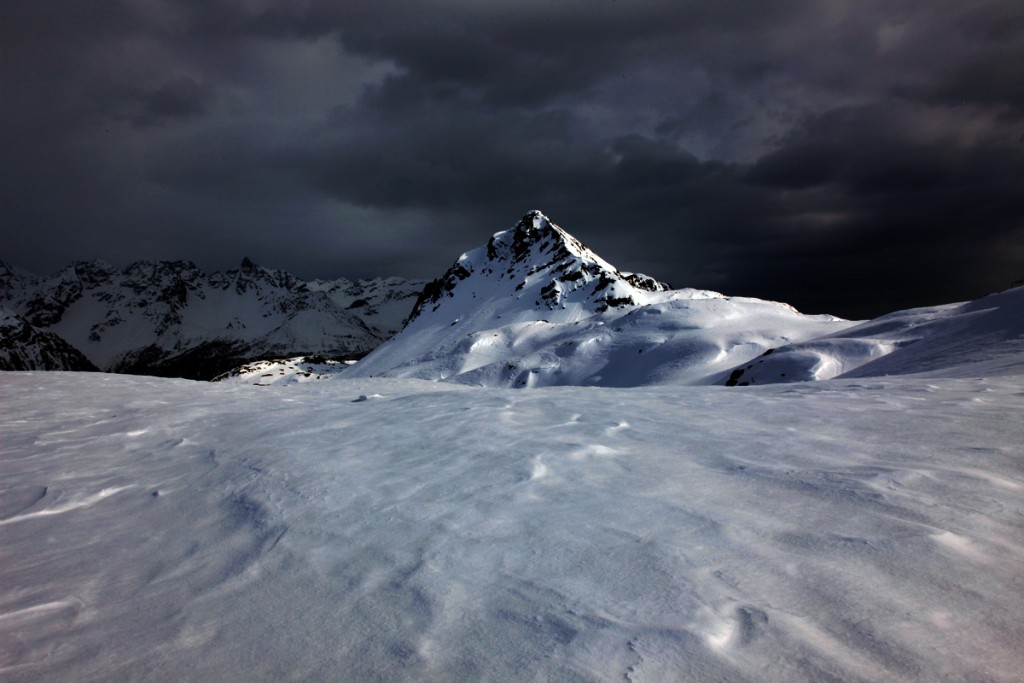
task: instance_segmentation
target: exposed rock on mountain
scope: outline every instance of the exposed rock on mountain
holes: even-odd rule
[[[268,386],[274,384],[290,384],[334,378],[356,361],[339,361],[320,356],[301,356],[292,358],[270,359],[243,364],[214,378],[213,381],[252,384],[259,386]]]
[[[11,371],[36,370],[89,371],[99,370],[85,356],[57,335],[36,329],[23,318],[0,306],[0,370]]]
[[[473,300],[484,294],[489,301],[507,296],[512,303],[506,310],[523,312],[527,310],[573,310],[575,315],[601,313],[609,309],[637,305],[638,292],[658,292],[666,290],[666,286],[645,275],[621,273],[538,211],[530,211],[513,229],[495,234],[485,246],[461,256],[441,278],[427,284],[410,317],[411,323],[426,312],[435,313],[443,308],[457,308],[467,295]]]

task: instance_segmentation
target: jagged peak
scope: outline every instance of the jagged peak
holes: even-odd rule
[[[538,210],[531,210],[520,219],[514,227],[510,230],[497,233],[495,237],[501,236],[514,242],[523,241],[530,241],[549,236],[556,235],[562,238],[572,237],[559,227],[542,212]]]
[[[487,259],[494,261],[510,261],[517,264],[533,252],[536,245],[542,252],[581,257],[611,271],[616,270],[577,239],[548,218],[544,213],[538,210],[532,210],[523,216],[513,228],[493,234],[486,247]]]
[[[525,214],[511,229],[495,233],[485,246],[461,255],[442,277],[426,285],[409,318],[410,323],[427,310],[437,312],[443,300],[455,297],[456,289],[478,303],[480,298],[513,298],[524,302],[525,307],[549,311],[564,310],[569,303],[591,307],[596,312],[637,304],[643,291],[651,292],[662,291],[665,287],[652,278],[641,275],[624,275],[537,209]],[[459,306],[475,306],[467,301]],[[459,284],[471,278],[472,282]]]
[[[161,271],[168,271],[179,272],[183,271],[196,272],[201,272],[197,265],[193,262],[188,260],[171,260],[141,259],[131,263],[122,271],[126,274]]]
[[[72,262],[61,271],[56,274],[53,278],[64,281],[79,281],[87,284],[96,284],[105,282],[118,273],[116,268],[107,262],[99,259],[81,260]]]
[[[166,261],[156,260],[140,260],[132,263],[123,271],[122,284],[139,292],[147,288],[165,286],[191,287],[196,286],[205,277],[205,273],[192,262],[183,260]]]
[[[62,270],[65,272],[84,273],[93,272],[116,272],[116,268],[108,262],[101,259],[90,259],[88,260],[77,260],[72,262]]]
[[[552,224],[550,220],[541,210],[531,210],[522,217],[516,227],[517,229],[521,227],[527,228],[542,229]]]
[[[263,267],[247,256],[242,259],[238,267],[232,268],[223,273],[215,273],[210,276],[210,283],[225,290],[233,284],[239,293],[246,292],[252,285],[258,289],[263,286],[268,286],[280,289],[298,289],[304,292],[309,291],[309,285],[287,271]]]

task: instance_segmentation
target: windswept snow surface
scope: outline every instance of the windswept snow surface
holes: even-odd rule
[[[0,380],[0,680],[368,681],[963,680],[1020,681],[1024,660],[1024,375],[878,378],[753,387],[549,388],[519,391],[397,379],[349,379],[272,387],[76,373],[4,373]]]

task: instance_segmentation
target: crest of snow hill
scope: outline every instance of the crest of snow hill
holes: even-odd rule
[[[990,373],[1021,367],[1024,352],[1024,287],[965,303],[902,311],[863,323],[822,315],[806,315],[785,304],[694,289],[674,289],[646,275],[620,272],[538,211],[530,211],[512,229],[496,233],[486,244],[460,256],[440,278],[428,283],[399,280],[303,282],[286,273],[262,268],[245,259],[238,269],[207,275],[186,262],[140,262],[121,272],[99,262],[75,264],[49,279],[35,279],[0,264],[5,303],[31,330],[18,332],[21,340],[43,331],[69,342],[99,368],[110,371],[208,378],[245,363],[217,378],[265,385],[334,377],[408,377],[490,386],[639,386],[661,384],[719,384],[737,386],[939,370],[948,373],[984,357]],[[6,361],[6,369],[22,369],[35,352]],[[355,365],[330,361],[356,358],[373,350]],[[57,368],[78,369],[70,360]]]

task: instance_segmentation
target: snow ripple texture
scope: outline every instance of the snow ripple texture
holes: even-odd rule
[[[4,681],[173,680],[514,681],[819,680],[1019,680],[1024,663],[1024,463],[1024,376],[846,380],[740,389],[701,387],[494,389],[406,380],[348,379],[271,388],[78,373],[5,373],[0,390],[0,676]]]

